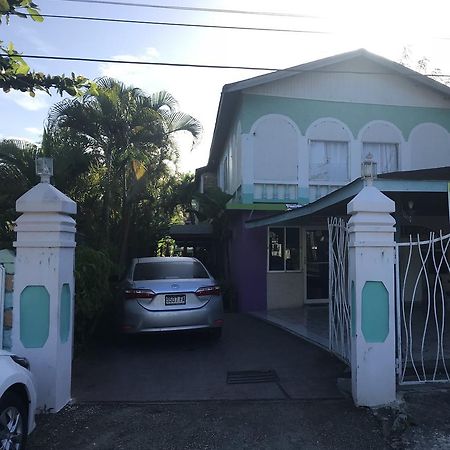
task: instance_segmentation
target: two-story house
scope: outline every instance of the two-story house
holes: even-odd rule
[[[239,311],[254,311],[302,305],[306,303],[326,302],[328,298],[328,235],[325,218],[331,213],[346,214],[341,202],[358,193],[362,161],[369,157],[375,161],[380,178],[399,199],[399,206],[412,214],[415,209],[414,201],[398,193],[411,191],[411,179],[416,181],[414,192],[434,192],[434,196],[421,202],[431,208],[436,207],[430,199],[446,204],[447,184],[432,189],[422,180],[448,177],[448,172],[437,177],[433,169],[450,166],[450,88],[401,65],[363,50],[358,50],[223,86],[208,164],[201,174],[214,173],[222,190],[234,196],[227,206],[228,223],[230,228],[226,251],[231,279],[235,289]],[[394,181],[388,174],[397,174]]]

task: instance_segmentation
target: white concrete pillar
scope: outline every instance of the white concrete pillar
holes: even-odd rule
[[[254,136],[249,134],[241,134],[241,178],[242,176],[241,195],[242,203],[247,204],[253,203],[254,195],[254,147]]]
[[[347,205],[347,210],[351,217],[349,221],[349,295],[352,307],[352,394],[356,405],[372,407],[389,404],[396,400],[395,345],[394,243],[395,221],[390,214],[395,211],[395,203],[373,186],[367,186]]]
[[[12,346],[13,352],[28,358],[37,383],[38,408],[52,412],[58,412],[71,399],[71,373],[73,332],[75,221],[70,215],[76,213],[76,203],[48,183],[39,183],[16,201],[16,211],[23,213],[16,221],[17,240],[14,244],[17,250],[16,259],[16,272],[14,280]]]

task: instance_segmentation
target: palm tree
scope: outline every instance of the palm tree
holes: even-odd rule
[[[12,243],[14,237],[13,228],[13,222],[17,216],[15,208],[15,203],[17,199],[35,184],[39,181],[35,173],[35,158],[38,150],[36,146],[30,143],[18,140],[4,140],[0,142],[0,180],[2,180],[0,194],[0,240],[3,244]]]
[[[68,128],[83,136],[89,149],[98,159],[105,169],[102,184],[102,217],[105,245],[110,242],[112,215],[121,222],[122,244],[122,255],[127,244],[132,207],[146,191],[148,184],[167,173],[167,161],[176,161],[178,156],[177,150],[173,137],[176,132],[185,131],[191,134],[194,145],[201,135],[202,128],[198,121],[189,115],[178,111],[175,99],[168,93],[164,91],[147,96],[143,91],[110,78],[97,79],[98,95],[87,93],[81,98],[63,100],[49,111],[48,124],[50,130]]]

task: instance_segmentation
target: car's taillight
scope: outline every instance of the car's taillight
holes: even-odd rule
[[[149,290],[137,289],[129,289],[125,290],[124,295],[125,299],[153,299],[156,295],[153,291]]]
[[[220,286],[214,285],[216,286],[207,286],[199,288],[196,292],[197,297],[205,296],[209,296],[213,295],[216,296],[221,295],[221,293]]]

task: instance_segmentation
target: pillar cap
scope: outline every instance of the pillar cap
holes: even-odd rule
[[[358,212],[389,213],[395,212],[395,202],[389,198],[373,185],[369,186],[365,186],[347,205],[347,214],[354,214]]]
[[[49,183],[39,183],[20,197],[16,202],[16,211],[24,213],[31,212],[49,212],[71,214],[76,214],[77,210],[76,203]]]

